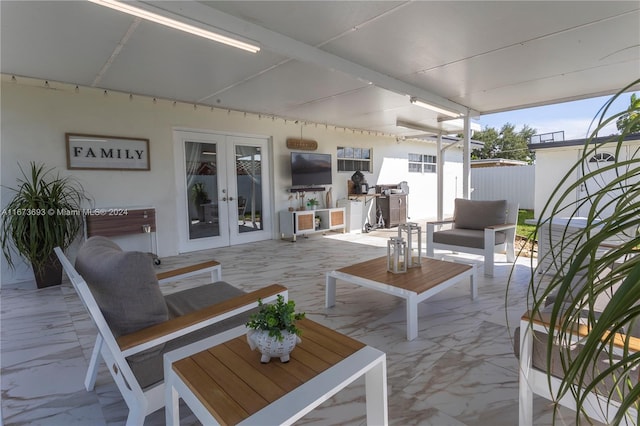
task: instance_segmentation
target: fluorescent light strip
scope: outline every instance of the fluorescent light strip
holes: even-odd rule
[[[462,115],[459,113],[444,109],[420,100],[415,97],[411,97],[410,102],[415,105],[437,112],[444,114],[450,117],[457,118]]]
[[[259,51],[261,47],[247,43],[219,34],[209,31],[169,18],[126,4],[126,3],[113,0],[87,0],[93,3],[107,7],[163,25],[211,40],[254,53]]]

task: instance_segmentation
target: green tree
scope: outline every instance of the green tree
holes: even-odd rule
[[[484,142],[483,148],[473,150],[471,155],[473,159],[487,159],[498,158],[518,160],[532,163],[535,157],[533,152],[528,149],[528,144],[531,137],[536,134],[536,130],[526,125],[519,131],[516,132],[514,124],[506,123],[499,132],[496,128],[487,127],[482,131],[474,133],[473,139]]]
[[[616,126],[618,130],[622,133],[632,134],[635,133],[640,133],[640,120],[637,118],[640,114],[640,98],[637,98],[635,93],[631,95],[630,104],[626,112],[619,117],[616,121]],[[630,126],[629,130],[626,126]]]

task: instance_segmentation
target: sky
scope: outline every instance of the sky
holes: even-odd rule
[[[478,120],[483,129],[488,126],[500,130],[504,124],[509,123],[514,124],[517,131],[521,130],[525,124],[537,130],[536,134],[564,131],[565,140],[582,139],[588,137],[589,127],[601,108],[612,96],[605,96],[582,100],[526,109],[507,112],[483,115]],[[630,98],[633,91],[621,95],[614,103],[610,110],[616,112],[626,109],[630,104]],[[614,123],[602,130],[598,135],[605,136],[618,132]],[[636,92],[636,97],[640,97],[640,92]]]

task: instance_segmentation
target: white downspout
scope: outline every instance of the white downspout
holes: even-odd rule
[[[443,180],[444,176],[443,170],[444,160],[444,152],[442,148],[442,133],[437,134],[437,152],[438,154],[436,159],[437,183],[437,221],[443,221],[443,202],[444,184]]]
[[[470,199],[470,162],[471,148],[470,150],[471,142],[471,120],[469,112],[464,116],[464,123],[463,136],[464,140],[463,149],[463,199]]]

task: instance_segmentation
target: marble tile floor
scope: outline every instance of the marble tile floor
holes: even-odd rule
[[[170,258],[163,258],[159,270],[213,258],[223,263],[223,279],[248,291],[277,281],[289,288],[290,296],[310,318],[381,350],[387,354],[389,409],[390,425],[492,425],[516,425],[518,414],[518,385],[517,362],[512,350],[512,332],[525,308],[526,285],[530,272],[530,259],[522,258],[516,263],[508,295],[506,283],[513,268],[497,257],[495,278],[485,278],[480,267],[478,299],[470,300],[467,282],[463,282],[420,304],[419,337],[413,341],[406,341],[404,302],[400,299],[338,281],[336,307],[324,309],[324,272],[386,254],[386,237],[397,231],[380,230],[369,234],[332,234],[299,238],[297,242],[274,240],[208,250]],[[1,288],[1,353],[2,425],[119,425],[125,422],[127,408],[105,367],[101,368],[94,391],[88,393],[82,386],[96,331],[69,283],[37,291],[33,282]],[[297,422],[306,425],[366,425],[365,412],[364,382],[361,378]],[[545,399],[534,398],[535,425],[552,425],[552,409]],[[165,292],[201,284],[201,280],[194,279],[162,287]],[[164,411],[160,410],[147,417],[145,425],[164,425]],[[185,405],[181,405],[181,424],[199,424]],[[571,411],[562,411],[558,424],[574,424]],[[467,261],[479,262],[478,258],[466,257]]]

